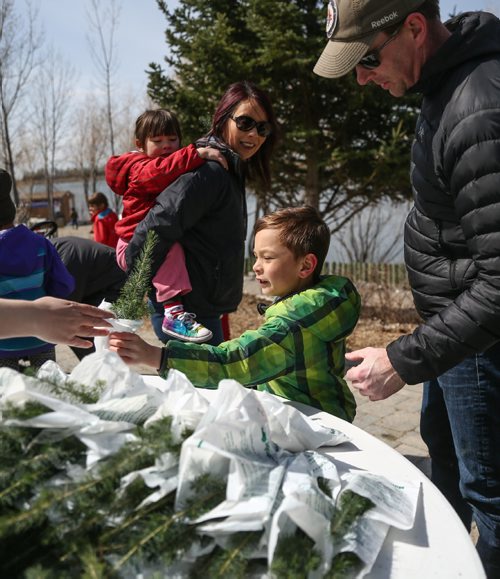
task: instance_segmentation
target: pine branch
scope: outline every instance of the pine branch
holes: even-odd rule
[[[89,576],[114,576],[109,555],[120,556],[122,561],[162,559],[170,563],[198,537],[194,528],[188,521],[223,500],[225,493],[225,484],[206,475],[193,482],[195,497],[180,514],[173,511],[174,493],[137,511],[137,507],[151,491],[139,477],[118,495],[121,479],[125,474],[153,465],[156,458],[168,453],[179,455],[182,442],[174,438],[171,429],[171,417],[153,423],[147,427],[136,427],[137,440],[122,447],[118,452],[99,463],[99,467],[82,480],[51,487],[51,478],[59,472],[64,472],[67,463],[84,465],[86,455],[85,448],[74,436],[52,446],[44,444],[38,446],[30,444],[38,433],[37,429],[11,427],[0,430],[0,442],[4,434],[4,451],[11,456],[24,452],[23,467],[19,473],[20,480],[13,482],[3,470],[4,491],[14,496],[11,509],[6,505],[0,512],[0,530],[3,534],[2,543],[17,547],[1,556],[0,569],[6,577],[28,569],[36,576],[34,569],[53,570],[59,572],[79,570]],[[41,406],[21,409],[12,407],[10,417],[25,418],[47,410]],[[118,518],[122,520],[121,526],[110,528],[110,524]],[[5,461],[11,464],[8,470],[13,473],[14,459]],[[28,535],[30,539],[28,548],[24,547]],[[24,492],[16,494],[18,485]],[[23,507],[16,508],[16,502]]]
[[[335,539],[340,539],[349,529],[357,519],[374,506],[374,503],[369,499],[347,489],[340,495],[339,502],[335,515],[331,523],[331,533]]]
[[[23,461],[27,468],[48,462],[53,467],[44,471],[19,473],[24,494],[17,498],[17,504],[23,504],[22,508],[3,508],[0,512],[0,533],[4,533],[2,541],[17,537],[21,539],[28,533],[38,530],[38,544],[43,541],[46,552],[57,553],[64,544],[65,556],[57,555],[63,562],[79,556],[86,543],[94,545],[102,530],[109,526],[108,520],[114,518],[116,505],[115,496],[122,476],[128,472],[152,465],[156,457],[166,452],[179,452],[180,444],[171,434],[171,418],[153,423],[149,428],[137,428],[143,436],[139,443],[131,443],[102,464],[95,478],[90,477],[81,482],[55,487],[50,487],[50,479],[58,472],[65,469],[66,461],[59,460],[64,456],[54,451],[57,457],[54,465],[48,458],[48,450],[32,459]],[[66,456],[75,459],[83,465],[86,454],[79,440],[73,437],[60,443],[55,447],[66,447],[70,450]],[[15,552],[6,552],[1,569],[8,569],[16,558]],[[4,428],[5,432],[12,434],[16,431],[35,429],[24,429]],[[138,502],[128,504],[128,510],[134,510]],[[121,516],[127,513],[126,505],[122,504]],[[58,524],[46,526],[49,520],[57,520]],[[20,540],[18,549],[26,541]],[[24,556],[21,560],[28,561]],[[42,489],[38,495],[37,489]]]
[[[63,383],[54,382],[47,379],[43,379],[42,382],[50,387],[50,394],[70,403],[92,404],[98,401],[106,385],[106,381],[98,380],[92,385],[84,385],[68,380]]]
[[[151,287],[153,254],[154,248],[158,241],[158,235],[153,231],[148,231],[145,243],[140,255],[134,264],[134,266],[123,287],[117,300],[111,307],[118,319],[139,320],[145,317],[149,314],[149,309],[145,297]]]
[[[190,499],[181,512],[174,509],[175,492],[138,508],[152,491],[138,475],[124,490],[121,486],[124,475],[152,466],[158,458],[170,453],[178,458],[183,441],[190,433],[186,432],[180,442],[172,435],[172,418],[165,418],[145,427],[137,424],[134,430],[136,439],[99,463],[82,478],[76,480],[68,474],[68,467],[85,469],[87,449],[74,435],[54,441],[42,436],[39,429],[1,426],[0,431],[0,572],[2,576],[46,577],[79,576],[91,578],[112,578],[157,565],[168,566],[180,560],[193,544],[211,540],[198,532],[192,521],[224,500],[226,492],[226,482],[207,473],[192,481]],[[252,559],[261,539],[261,533],[234,533],[224,546],[215,546],[210,553],[198,559],[192,571],[193,576],[240,578],[267,565],[264,559]],[[312,540],[298,528],[293,536],[281,537],[276,549],[271,571],[276,578],[302,578],[319,568],[321,557]],[[340,543],[360,516],[374,505],[371,501],[350,491],[341,493],[331,525],[332,538]],[[354,553],[344,552],[333,558],[327,579],[352,576],[364,565]],[[3,411],[2,419],[14,418],[26,419],[48,411],[38,403],[29,403],[21,407],[8,406]],[[87,395],[79,385],[71,384],[57,395],[78,402]],[[318,480],[319,489],[329,494],[328,481]],[[46,383],[42,386],[54,394],[54,385]]]
[[[334,539],[340,542],[342,538],[359,518],[374,506],[374,503],[369,499],[350,490],[346,490],[339,497],[337,509],[331,523],[331,532]],[[350,578],[356,576],[364,564],[354,552],[340,552],[333,557],[330,570],[324,579]]]
[[[207,474],[199,476],[192,484],[194,490],[204,489],[204,492],[195,493],[196,498],[191,500],[183,510],[175,512],[171,512],[167,518],[163,514],[158,518],[159,524],[155,525],[156,519],[152,517],[148,522],[153,524],[149,530],[115,563],[114,570],[116,571],[123,567],[131,558],[141,553],[148,555],[151,551],[151,546],[154,546],[153,553],[157,556],[161,553],[161,558],[168,562],[174,560],[177,555],[187,549],[196,537],[194,527],[190,525],[188,521],[209,510],[225,498],[225,483]]]
[[[298,527],[293,535],[281,538],[278,542],[273,558],[271,569],[276,579],[302,579],[307,576],[309,572],[313,571],[319,567],[321,560],[321,556],[314,548],[314,542]]]
[[[200,566],[205,577],[221,578],[225,577],[233,579],[243,579],[247,574],[250,562],[249,556],[257,548],[262,536],[262,532],[243,532],[233,534],[226,549],[216,547],[213,552],[206,557]]]
[[[93,549],[87,548],[82,552],[80,558],[83,569],[81,579],[112,579],[107,565],[100,561],[97,555]]]
[[[333,558],[330,571],[325,575],[324,579],[350,579],[356,577],[363,566],[362,560],[353,552],[341,552]]]

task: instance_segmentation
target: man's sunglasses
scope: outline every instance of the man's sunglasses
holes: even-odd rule
[[[372,70],[380,66],[381,63],[380,58],[380,53],[388,44],[394,40],[402,29],[402,24],[389,36],[387,40],[378,47],[365,54],[359,61],[357,64],[368,70]]]
[[[256,128],[258,135],[262,137],[266,137],[270,135],[272,131],[272,126],[270,122],[264,121],[259,122],[255,121],[252,117],[245,115],[235,117],[233,116],[230,117],[235,123],[238,129],[244,132],[248,132],[254,128]]]

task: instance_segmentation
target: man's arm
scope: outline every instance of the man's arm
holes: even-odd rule
[[[500,79],[500,66],[492,63],[493,73],[487,79],[482,66],[475,68],[468,82],[459,86],[459,98],[450,102],[445,133],[435,151],[433,160],[453,207],[457,223],[449,228],[443,222],[435,224],[439,236],[434,248],[425,254],[429,239],[425,238],[420,246],[420,260],[421,274],[428,278],[427,287],[417,288],[418,292],[432,294],[434,288],[433,275],[443,271],[449,276],[449,303],[429,317],[409,335],[402,336],[387,346],[387,354],[392,365],[406,383],[415,384],[437,377],[470,356],[487,350],[500,340],[500,221],[498,217],[500,182],[500,157],[498,153],[498,141],[500,137],[500,109],[498,105],[498,83]],[[447,232],[453,240],[467,246],[454,249],[446,244]],[[426,268],[422,257],[441,262]],[[416,218],[407,225],[410,232],[420,225]],[[470,275],[470,280],[465,277],[464,266]],[[460,232],[455,238],[453,227]]]

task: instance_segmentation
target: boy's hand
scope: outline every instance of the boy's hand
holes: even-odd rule
[[[224,156],[218,149],[211,147],[201,147],[197,149],[199,156],[207,160],[215,161],[222,165],[227,171],[228,165],[227,160]]]
[[[113,332],[109,334],[109,349],[116,352],[128,365],[145,364],[156,369],[160,368],[162,348],[149,344],[137,335],[129,332]]]

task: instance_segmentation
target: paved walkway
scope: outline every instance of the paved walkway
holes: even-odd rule
[[[427,448],[420,437],[419,428],[419,421],[422,385],[405,386],[401,391],[384,401],[372,402],[365,397],[361,396],[353,389],[354,395],[358,404],[357,413],[354,423],[404,455],[428,475],[429,473],[429,462]],[[70,371],[78,361],[71,349],[65,346],[56,346],[57,361],[65,371]],[[68,226],[59,229],[59,235],[73,235],[85,237],[90,237],[90,226],[86,225],[74,230]],[[148,342],[160,345],[148,321],[139,333]],[[249,294],[260,295],[260,289],[250,275],[245,280],[244,291]],[[155,374],[150,367],[140,366],[135,369],[144,374]]]

